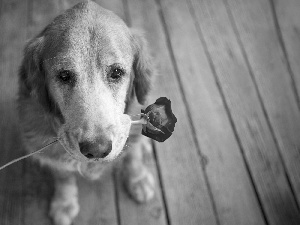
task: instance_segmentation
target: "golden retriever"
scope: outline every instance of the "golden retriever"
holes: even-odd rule
[[[130,118],[126,113],[138,102],[143,104],[150,89],[153,69],[145,40],[135,31],[129,29],[121,19],[111,12],[102,8],[94,2],[90,1],[78,4],[53,20],[44,30],[27,44],[24,51],[24,55],[19,74],[19,114],[24,145],[29,152],[36,150],[54,137],[59,137],[60,144],[55,144],[41,154],[34,155],[42,164],[50,166],[54,172],[55,182],[55,192],[50,207],[50,215],[56,225],[70,225],[79,211],[78,192],[74,173],[78,172],[91,179],[98,179],[103,171],[121,152],[129,135],[130,125]],[[137,135],[128,139],[135,142],[125,156],[122,170],[126,188],[134,199],[140,202],[146,202],[154,196],[154,178],[142,162],[142,148],[149,148],[149,143],[140,141]]]

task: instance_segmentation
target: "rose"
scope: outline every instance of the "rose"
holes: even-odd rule
[[[154,104],[149,105],[145,110],[142,110],[142,119],[145,121],[142,126],[142,134],[159,142],[163,142],[171,136],[173,131],[174,131],[175,123],[177,122],[177,118],[175,116],[172,112],[171,105],[171,101],[165,97],[161,97],[156,100]]]

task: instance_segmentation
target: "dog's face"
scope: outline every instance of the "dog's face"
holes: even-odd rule
[[[57,133],[65,149],[79,160],[91,161],[96,160],[110,160],[116,157],[121,151],[129,134],[130,124],[130,119],[124,112],[126,105],[135,94],[142,104],[149,89],[152,70],[147,51],[141,38],[131,32],[121,19],[92,2],[78,4],[58,17],[36,38],[31,41],[26,48],[22,69],[24,82],[32,97],[37,99],[44,108],[62,121]]]

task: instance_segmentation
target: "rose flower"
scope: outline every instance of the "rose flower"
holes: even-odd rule
[[[146,136],[159,142],[163,142],[171,136],[173,131],[174,131],[175,123],[177,122],[177,118],[175,116],[172,112],[171,105],[171,101],[165,97],[161,97],[157,99],[155,103],[150,105],[144,110],[142,110],[142,120],[144,120],[144,122],[142,126],[142,134]]]

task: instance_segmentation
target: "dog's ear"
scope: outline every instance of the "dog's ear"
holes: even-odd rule
[[[146,97],[149,92],[151,88],[151,81],[154,73],[154,69],[152,64],[152,60],[149,52],[147,43],[145,39],[142,35],[140,31],[132,30],[132,32],[134,54],[133,72],[134,72],[133,88],[135,92],[137,99],[140,104],[144,104],[146,99]]]
[[[47,110],[51,109],[50,105],[49,96],[47,91],[45,75],[43,68],[43,64],[42,55],[44,44],[44,36],[39,36],[29,41],[25,47],[24,52],[24,57],[20,69],[20,89],[23,95],[34,98]]]

